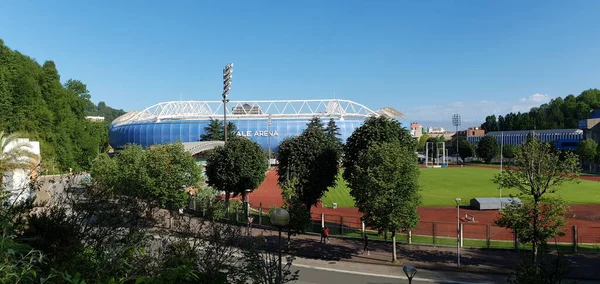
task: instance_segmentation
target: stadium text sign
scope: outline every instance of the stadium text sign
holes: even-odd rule
[[[276,131],[260,131],[256,130],[258,131],[237,131],[236,134],[238,136],[248,137],[252,136],[257,137],[261,137],[278,136],[278,132]]]

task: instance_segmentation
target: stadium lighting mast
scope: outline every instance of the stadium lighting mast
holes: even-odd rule
[[[226,106],[229,101],[228,97],[230,89],[231,81],[233,70],[233,63],[228,63],[223,70],[223,94],[222,92],[223,101],[222,99],[223,104],[224,116],[224,141],[226,144],[227,140],[227,115],[226,117],[227,112],[227,108]]]
[[[452,122],[456,129],[455,135],[456,137],[456,156],[457,166],[459,163],[459,145],[458,128],[461,124],[461,116],[458,114],[453,114],[452,118]]]

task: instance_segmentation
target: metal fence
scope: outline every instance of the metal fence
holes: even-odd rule
[[[514,230],[496,226],[492,224],[486,224],[466,222],[457,223],[421,221],[416,228],[410,231],[397,232],[396,239],[400,243],[441,246],[455,246],[459,243],[461,247],[507,249],[527,249],[530,245],[519,243]],[[352,238],[362,238],[365,233],[372,239],[391,240],[391,232],[378,232],[365,226],[359,217],[329,214],[310,213],[312,221],[306,231],[310,233],[320,233],[325,226],[332,236],[340,236]],[[573,226],[564,230],[561,235],[547,241],[552,248],[559,250],[600,252],[600,227],[593,227]],[[231,208],[228,220],[251,225],[270,226],[269,208],[250,209],[249,214],[251,218],[247,218],[243,207],[239,204],[234,204]],[[206,218],[206,211],[196,204],[194,208],[195,215]]]

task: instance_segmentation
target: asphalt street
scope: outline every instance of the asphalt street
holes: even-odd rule
[[[329,262],[317,260],[301,259],[294,260],[294,270],[299,270],[299,280],[295,283],[302,284],[328,284],[332,283],[355,284],[377,284],[408,283],[408,279],[402,270],[402,266],[387,266],[366,264],[345,262]],[[412,284],[451,283],[462,283],[466,284],[477,283],[507,283],[507,275],[487,274],[480,274],[444,271],[434,271],[419,269],[417,273],[413,279]]]

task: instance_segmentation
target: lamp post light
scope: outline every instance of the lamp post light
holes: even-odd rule
[[[453,114],[452,118],[452,122],[453,124],[456,128],[455,136],[456,138],[456,156],[457,166],[459,163],[459,146],[458,128],[461,124],[461,116],[458,114]]]
[[[268,129],[267,128],[268,138],[268,168],[272,167],[271,166],[271,134],[270,129],[272,122],[271,114],[269,114],[268,119],[268,125],[267,123]]]
[[[245,216],[248,223],[248,234],[250,237],[250,229],[252,221],[251,217],[250,216],[250,204],[249,195],[252,191],[252,189],[246,189],[245,192],[245,207],[244,205],[245,211]]]
[[[231,82],[232,75],[233,69],[233,63],[228,63],[223,70],[223,91],[222,96],[223,98],[222,103],[223,101],[224,117],[224,141],[226,144],[227,140],[227,106],[226,106],[229,101],[227,98],[229,94]]]
[[[408,265],[403,267],[403,270],[409,281],[409,284],[413,283],[412,282],[413,277],[416,275],[417,271],[417,270],[414,266],[410,265]]]
[[[278,279],[277,283],[282,283],[283,278],[282,271],[282,248],[281,244],[282,238],[282,228],[289,224],[290,216],[288,211],[282,208],[278,208],[273,211],[270,216],[270,220],[271,224],[277,227],[279,232],[279,238],[278,242],[279,246],[279,258],[278,275]]]
[[[461,198],[456,198],[455,200],[457,208],[457,265],[460,269],[460,206]]]

